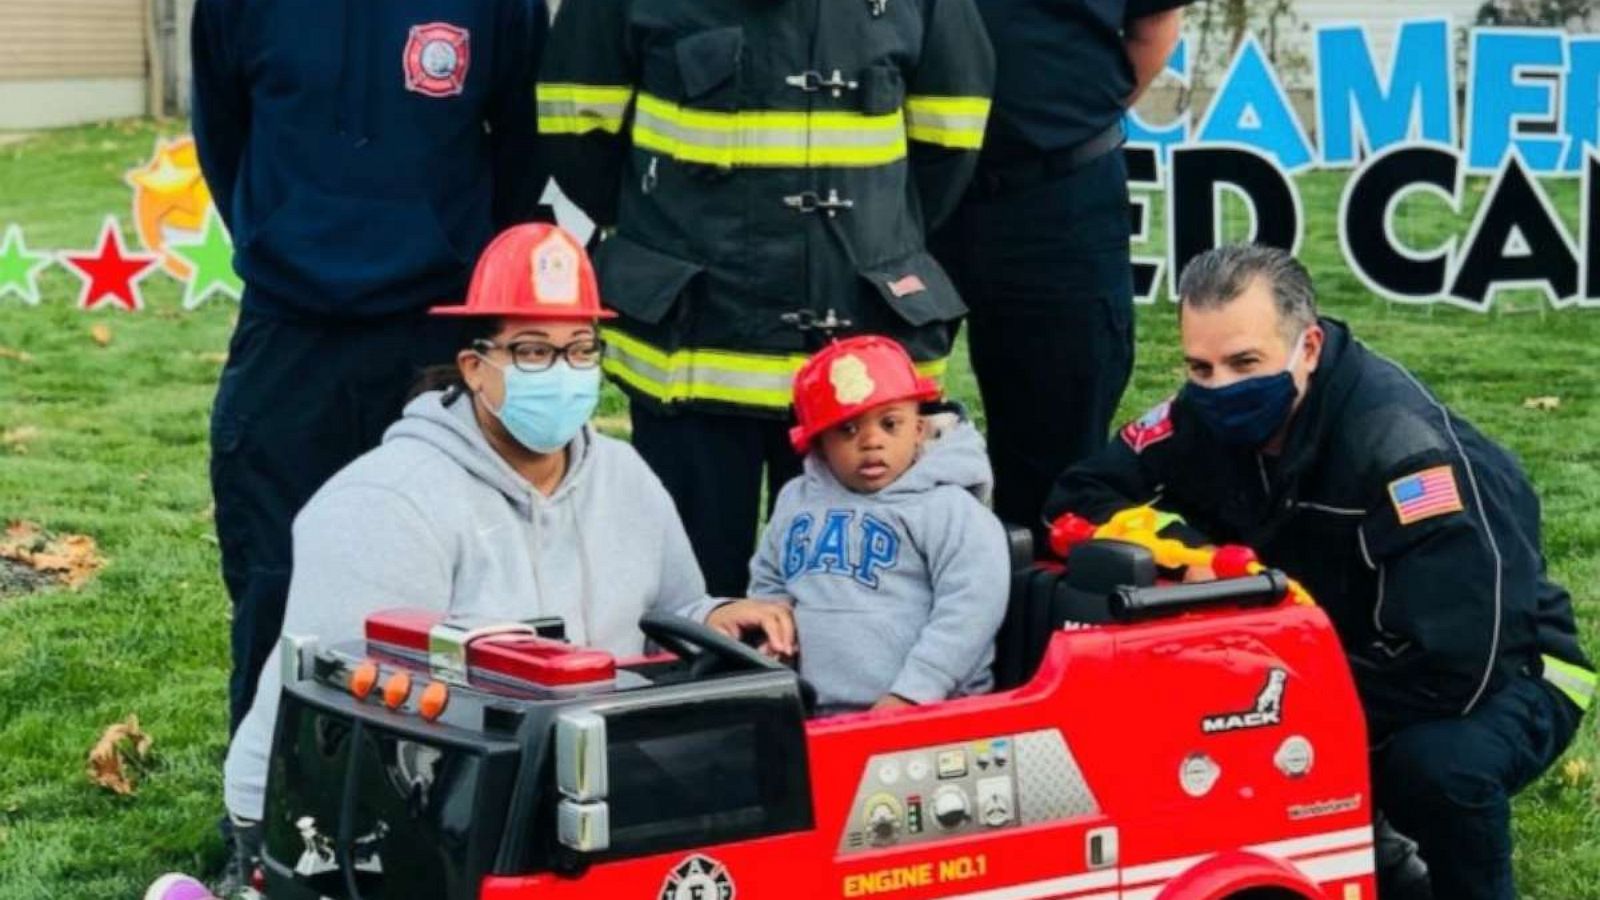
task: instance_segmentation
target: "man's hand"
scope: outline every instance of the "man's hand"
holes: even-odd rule
[[[872,705],[871,710],[875,711],[882,710],[888,710],[912,707],[916,704],[897,695],[893,694],[886,694]]]
[[[1128,22],[1124,31],[1125,50],[1134,69],[1135,87],[1126,103],[1132,107],[1164,68],[1180,36],[1182,17],[1181,8],[1176,7]]]
[[[1207,582],[1218,580],[1215,572],[1210,566],[1202,565],[1191,565],[1186,567],[1181,580],[1185,583]]]
[[[736,640],[742,640],[746,632],[757,632],[763,635],[763,641],[757,649],[771,656],[786,658],[793,657],[797,651],[796,632],[792,610],[788,598],[745,598],[731,601],[716,608],[706,617],[706,625]]]

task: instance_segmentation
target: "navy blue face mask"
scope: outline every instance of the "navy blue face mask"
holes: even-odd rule
[[[1182,400],[1208,428],[1229,444],[1254,448],[1264,445],[1288,419],[1297,395],[1292,373],[1298,363],[1305,335],[1304,331],[1295,343],[1288,366],[1282,372],[1244,379],[1222,387],[1212,388],[1189,382],[1181,390]]]

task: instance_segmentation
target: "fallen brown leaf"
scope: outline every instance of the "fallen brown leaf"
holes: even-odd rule
[[[98,345],[102,347],[106,347],[111,343],[113,335],[111,328],[107,325],[101,323],[93,326],[90,331],[90,335],[93,341]]]
[[[0,346],[0,359],[10,359],[25,363],[33,361],[33,356],[27,352],[22,350],[6,346]]]
[[[1526,398],[1523,402],[1523,407],[1531,410],[1548,411],[1557,409],[1560,405],[1561,401],[1559,396],[1539,396]]]
[[[39,429],[32,426],[21,426],[0,432],[0,444],[12,453],[19,454],[25,454],[28,449],[27,445],[40,435]]]
[[[93,782],[123,796],[134,794],[135,786],[133,781],[138,769],[146,763],[153,740],[141,730],[137,716],[130,714],[125,720],[107,727],[88,755],[87,775]]]
[[[1566,761],[1563,765],[1561,771],[1561,780],[1568,788],[1577,788],[1587,779],[1591,772],[1591,768],[1587,759],[1580,757],[1576,757]]]
[[[53,576],[70,588],[79,588],[93,577],[105,563],[93,538],[79,534],[55,535],[48,532],[35,523],[22,521],[12,523],[0,538],[0,556],[26,565],[36,570]]]

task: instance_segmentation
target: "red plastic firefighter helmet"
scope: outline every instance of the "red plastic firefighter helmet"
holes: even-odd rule
[[[450,316],[496,316],[549,319],[587,319],[612,318],[617,314],[601,307],[594,268],[581,244],[565,230],[542,222],[510,227],[495,238],[479,257],[464,305],[432,307],[431,314]]]
[[[867,335],[835,341],[811,357],[796,374],[794,381],[794,403],[797,425],[790,429],[790,440],[797,452],[804,453],[819,434],[874,407],[901,401],[923,401],[939,398],[941,392],[937,382],[918,373],[912,360],[900,344],[889,338]]]

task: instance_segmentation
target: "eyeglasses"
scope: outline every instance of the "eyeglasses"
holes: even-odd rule
[[[560,347],[540,340],[519,340],[502,346],[486,339],[473,342],[474,351],[485,355],[494,349],[504,349],[509,353],[516,368],[524,372],[535,373],[549,370],[559,359],[565,359],[573,369],[591,369],[599,365],[605,353],[605,343],[598,339],[582,339]]]

